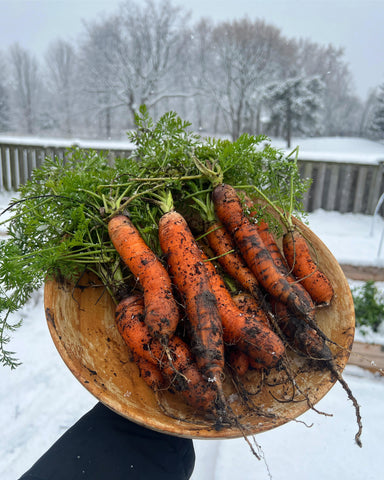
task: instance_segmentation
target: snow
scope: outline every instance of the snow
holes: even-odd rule
[[[384,161],[384,144],[363,138],[345,137],[316,137],[312,138],[294,138],[291,140],[292,150],[299,145],[299,159],[315,161],[342,162],[350,163],[369,164],[375,165]],[[276,147],[286,148],[285,144],[280,140],[272,139],[272,145]]]
[[[244,439],[226,440],[195,440],[196,464],[192,480],[232,480],[236,478],[251,480],[272,478],[278,480],[338,480],[343,477],[352,480],[376,480],[382,476],[384,465],[382,453],[382,441],[384,426],[382,403],[384,396],[384,378],[348,364],[344,375],[361,407],[363,423],[362,450],[354,444],[356,428],[355,415],[351,403],[337,383],[316,407],[334,416],[326,416],[309,411],[299,418],[311,427],[293,422],[256,436],[265,458],[259,462],[252,455]],[[38,291],[21,313],[24,319],[24,325],[12,335],[12,340],[9,346],[23,363],[15,371],[0,367],[0,419],[3,433],[0,438],[0,479],[5,480],[15,480],[35,462],[57,438],[96,403],[96,399],[75,379],[62,361],[51,340],[45,320],[41,291]],[[359,265],[376,265],[384,261],[384,252],[378,256],[379,245],[384,227],[383,218],[323,211],[319,210],[308,216],[309,225],[333,253],[338,261]],[[0,211],[7,205],[9,196],[3,192],[0,196]],[[384,342],[384,331],[375,339]]]
[[[293,138],[291,141],[292,148],[287,150],[288,153],[299,145],[299,158],[305,160],[318,161],[359,163],[375,165],[384,161],[384,144],[382,143],[363,138],[345,137],[315,137],[311,138]],[[0,144],[27,145],[56,148],[63,147],[67,148],[76,145],[82,148],[87,148],[103,150],[132,150],[135,146],[128,141],[120,140],[98,140],[74,138],[65,139],[61,138],[37,136],[30,137],[26,136],[8,135],[0,135]],[[271,140],[274,147],[286,149],[286,143],[280,139],[272,138]]]
[[[106,140],[104,141],[88,139],[72,138],[65,139],[61,138],[36,136],[27,137],[29,136],[5,135],[0,135],[0,144],[38,146],[46,148],[69,148],[76,145],[81,148],[85,148],[101,150],[107,150],[111,149],[122,150],[132,150],[135,145],[128,141],[112,140]]]
[[[342,214],[338,212],[329,212],[319,209],[309,215],[308,219],[310,228],[317,234],[341,264],[373,266],[384,266],[384,249],[381,248],[382,236],[384,232],[384,221],[382,217],[378,215],[373,216],[360,214],[346,213]]]

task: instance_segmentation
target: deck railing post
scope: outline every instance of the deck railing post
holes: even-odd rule
[[[299,158],[298,160],[301,177],[312,179],[312,185],[303,198],[304,209],[310,212],[316,209],[332,210],[368,214],[372,214],[379,199],[384,190],[384,161],[365,163],[343,161]],[[132,147],[125,149],[119,145],[98,144],[95,148],[86,146],[79,142],[59,142],[43,144],[19,144],[10,141],[2,142],[0,137],[0,190],[15,190],[29,179],[34,168],[39,167],[47,156],[57,156],[64,159],[68,148],[75,146],[104,152],[107,156],[109,162],[113,163],[116,157],[128,156],[132,151]]]

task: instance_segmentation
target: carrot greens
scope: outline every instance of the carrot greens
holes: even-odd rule
[[[302,180],[295,162],[281,151],[272,147],[267,137],[244,134],[233,142],[224,139],[202,138],[191,130],[191,125],[172,112],[166,113],[155,123],[143,106],[136,116],[136,129],[128,134],[135,147],[128,158],[116,158],[112,165],[105,153],[75,148],[68,150],[64,158],[47,158],[41,167],[35,169],[31,179],[21,186],[17,196],[8,207],[8,219],[0,222],[7,225],[7,237],[0,242],[0,362],[14,369],[18,364],[15,354],[7,348],[11,334],[21,323],[14,316],[28,301],[34,291],[40,288],[48,277],[59,277],[75,283],[86,269],[95,272],[113,297],[132,274],[120,264],[119,257],[108,236],[108,220],[118,213],[129,216],[150,248],[161,256],[158,239],[158,222],[163,212],[157,200],[165,192],[171,193],[175,208],[198,225],[204,215],[204,203],[201,199],[208,198],[215,182],[225,182],[237,187],[256,185],[269,200],[284,210],[292,210],[298,217],[303,213],[302,200],[309,183]]]

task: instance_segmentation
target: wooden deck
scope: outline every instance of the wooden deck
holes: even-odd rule
[[[376,344],[371,344],[355,341],[352,350],[349,361],[349,364],[358,366],[373,372],[377,372],[381,369],[381,374],[384,375],[384,346]]]

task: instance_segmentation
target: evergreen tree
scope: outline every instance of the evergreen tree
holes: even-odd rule
[[[376,99],[369,130],[372,135],[376,138],[384,138],[384,83],[378,87],[378,91],[376,95]]]
[[[320,133],[320,118],[319,114],[322,108],[322,102],[324,86],[319,77],[296,77],[269,85],[265,90],[266,103],[269,108],[270,116],[269,129],[274,129],[275,134],[284,136],[289,148],[291,145],[291,139],[293,134],[314,135]]]

